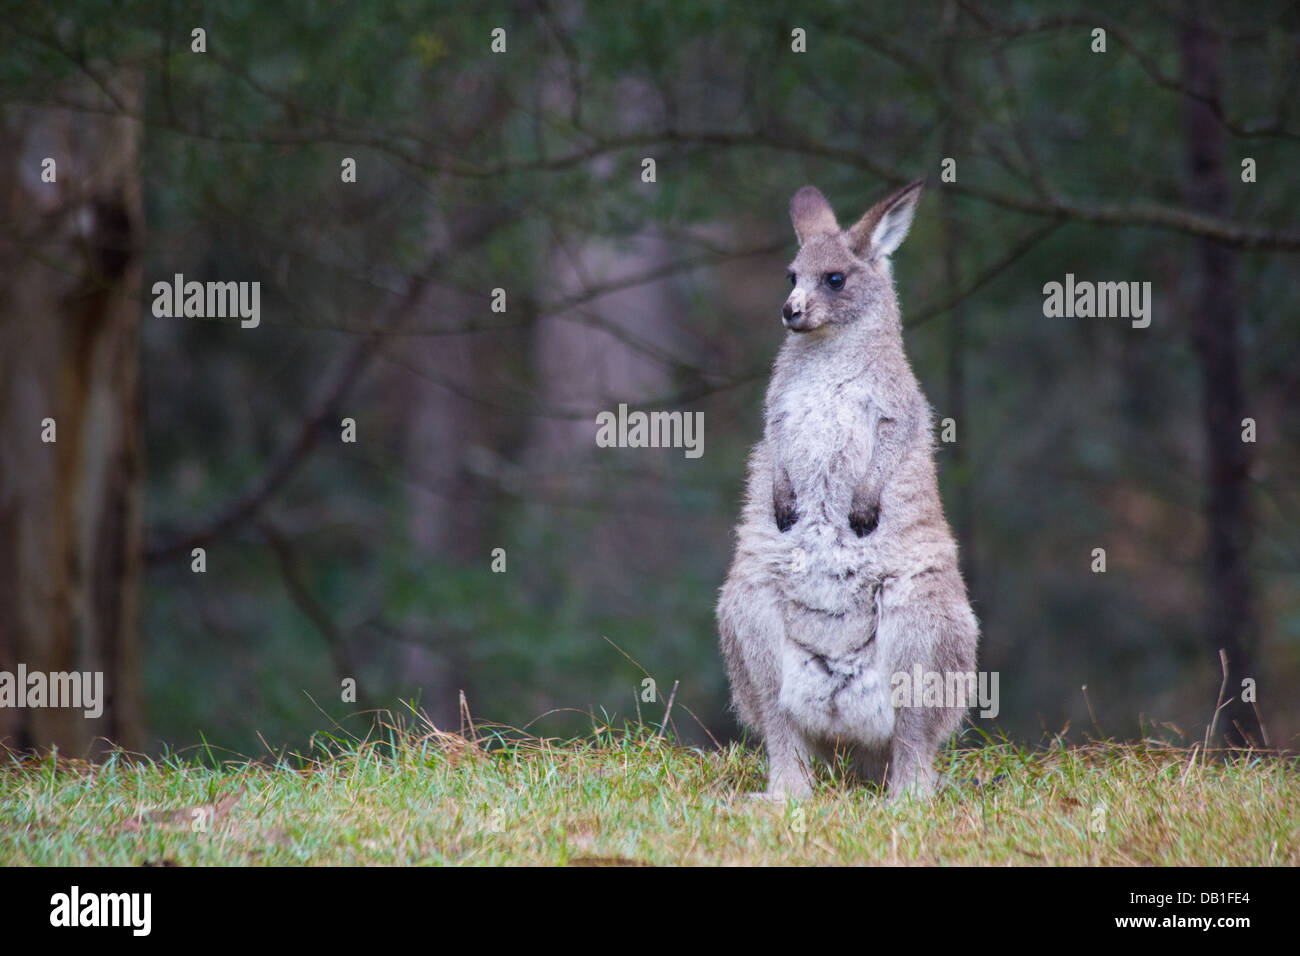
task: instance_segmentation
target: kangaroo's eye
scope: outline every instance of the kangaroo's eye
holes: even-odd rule
[[[788,277],[792,286],[796,285],[797,281],[797,275],[793,272],[788,273]]]
[[[832,272],[825,275],[825,281],[830,288],[837,291],[843,288],[845,280],[845,275],[841,272]]]

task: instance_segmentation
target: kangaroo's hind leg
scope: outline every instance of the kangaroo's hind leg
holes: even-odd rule
[[[969,701],[945,699],[957,675],[974,675],[978,625],[966,599],[964,589],[954,573],[920,576],[898,588],[886,588],[877,635],[895,673],[913,674],[918,663],[924,676],[937,675],[945,690],[944,700],[925,702],[925,695],[895,709],[895,726],[889,754],[888,787],[891,800],[910,795],[928,798],[938,781],[934,763],[939,749],[959,727]]]
[[[760,732],[770,760],[766,795],[773,798],[800,797],[812,793],[808,744],[779,704],[782,675],[782,647],[784,640],[784,624],[775,593],[747,574],[746,561],[739,555],[720,594],[717,612],[721,647],[731,683],[733,702],[740,721]]]

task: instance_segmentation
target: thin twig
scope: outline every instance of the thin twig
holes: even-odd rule
[[[1221,648],[1219,652],[1223,677],[1215,710],[1211,721],[1207,729],[1205,740],[1205,748],[1208,752],[1210,745],[1210,741],[1214,739],[1215,729],[1219,713],[1226,705],[1224,694],[1228,681],[1228,663],[1225,650]]]
[[[668,723],[679,683],[680,682],[675,680],[666,708],[663,720],[656,736],[662,738]]]

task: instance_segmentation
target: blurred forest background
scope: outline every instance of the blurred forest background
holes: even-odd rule
[[[1041,4],[930,0],[905,4],[546,0],[477,3],[1,2],[0,28],[0,669],[105,670],[110,706],[97,722],[70,711],[0,709],[0,739],[85,754],[100,735],[146,752],[199,742],[257,755],[366,708],[416,701],[441,728],[457,729],[462,689],[474,716],[556,735],[631,716],[658,722],[676,680],[675,730],[697,744],[734,736],[712,611],[730,556],[747,451],[756,437],[795,244],[785,209],[795,188],[816,183],[848,224],[886,191],[919,176],[929,185],[895,267],[910,356],[937,416],[957,422],[957,442],[937,445],[942,489],[982,627],[981,668],[1000,672],[1000,728],[1031,742],[1066,728],[1125,736],[1204,733],[1230,658],[1229,693],[1253,677],[1270,743],[1289,747],[1300,730],[1300,442],[1297,313],[1300,12],[1294,2]],[[705,451],[597,448],[595,415],[618,406],[704,412]],[[153,316],[151,286],[179,272],[188,280],[261,282],[261,323]],[[1043,285],[1065,278],[1152,283],[1153,320],[1043,317]],[[1261,737],[1254,707],[1234,696],[1219,724],[1230,744]],[[639,704],[642,671],[657,680],[659,701]],[[357,679],[358,703],[339,700],[345,677]],[[45,417],[57,419],[57,444],[40,441]],[[1093,548],[1106,548],[1107,573],[1092,573]],[[356,443],[341,441],[341,419],[355,419]]]

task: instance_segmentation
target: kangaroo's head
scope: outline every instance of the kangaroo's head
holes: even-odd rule
[[[793,333],[806,333],[862,321],[880,320],[893,293],[889,256],[898,248],[908,232],[923,183],[918,179],[870,208],[857,223],[842,232],[827,199],[813,186],[804,186],[793,197],[789,208],[800,250],[788,268],[793,288],[782,309],[784,325]]]

